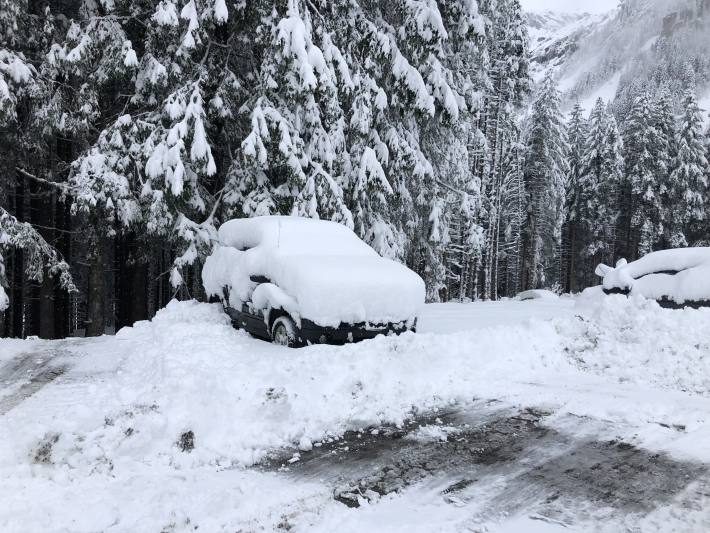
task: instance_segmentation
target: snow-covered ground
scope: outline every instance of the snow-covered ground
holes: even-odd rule
[[[217,531],[552,531],[566,529],[703,531],[710,527],[706,466],[710,457],[710,334],[707,329],[710,310],[664,311],[654,303],[617,296],[579,303],[569,298],[426,306],[416,333],[339,347],[317,346],[296,350],[272,346],[232,329],[218,305],[173,302],[152,321],[122,330],[114,337],[57,341],[0,341],[0,531],[140,532]],[[344,483],[358,484],[359,508],[348,507],[335,497]],[[394,486],[383,463],[384,459],[397,466]],[[410,438],[387,438],[389,430]]]
[[[538,320],[545,320],[565,316],[572,316],[574,312],[575,302],[572,298],[563,297],[555,300],[540,299],[523,301],[511,300],[500,302],[481,302],[457,304],[431,304],[426,306],[418,321],[418,331],[422,333],[449,333],[485,329],[495,326],[520,325],[534,318]]]

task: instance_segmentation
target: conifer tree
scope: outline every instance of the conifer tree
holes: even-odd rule
[[[527,34],[519,0],[486,0],[480,3],[482,13],[487,17],[488,86],[483,88],[485,97],[480,129],[483,135],[480,154],[474,160],[474,174],[481,177],[482,207],[479,216],[480,224],[484,229],[483,257],[476,278],[481,277],[482,285],[479,295],[485,299],[495,298],[498,290],[495,286],[496,270],[498,263],[497,252],[500,248],[498,240],[501,234],[501,210],[503,183],[507,171],[503,166],[505,159],[504,155],[513,143],[505,145],[506,133],[514,129],[515,118],[513,112],[531,87],[528,73]]]
[[[588,124],[581,105],[577,102],[573,108],[567,126],[569,148],[569,172],[566,180],[565,191],[565,223],[563,229],[563,262],[562,285],[565,291],[570,292],[577,290],[581,285],[581,280],[579,274],[578,261],[583,246],[581,238],[579,213],[580,205],[580,179],[583,167],[583,158],[588,135]]]
[[[648,92],[644,92],[635,100],[627,121],[624,135],[625,157],[625,185],[627,192],[627,214],[623,230],[627,248],[626,257],[631,261],[653,250],[659,243],[663,235],[663,221],[664,217],[662,197],[668,169],[665,157],[658,156],[667,153],[667,140],[658,128],[656,109]]]
[[[620,138],[614,117],[609,114],[603,101],[599,99],[592,110],[589,120],[589,130],[582,159],[582,164],[579,183],[579,209],[578,213],[582,236],[582,246],[581,255],[588,260],[585,272],[592,272],[598,263],[613,263],[615,234],[618,212],[617,202],[623,171],[623,163]]]
[[[549,76],[543,81],[533,105],[525,161],[525,179],[527,202],[527,218],[524,231],[523,266],[526,277],[524,288],[538,288],[546,286],[552,286],[560,281],[560,259],[561,231],[564,218],[565,190],[565,181],[569,171],[567,156],[569,148],[560,105],[560,97],[553,79]]]
[[[674,161],[665,203],[665,218],[667,222],[668,244],[673,247],[680,247],[707,242],[707,232],[709,228],[707,221],[707,207],[709,176],[708,162],[702,129],[702,114],[693,91],[687,91],[683,101],[683,113],[677,139],[677,155]]]
[[[70,272],[69,265],[64,261],[53,247],[28,223],[22,223],[0,206],[0,313],[4,312],[10,303],[6,290],[8,286],[7,276],[2,252],[15,248],[23,251],[26,257],[25,266],[26,275],[33,281],[42,282],[47,274],[56,278],[63,289],[72,292],[77,290]]]

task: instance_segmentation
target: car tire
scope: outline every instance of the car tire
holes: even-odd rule
[[[273,344],[293,348],[298,346],[298,337],[296,323],[288,316],[283,316],[277,317],[272,325],[271,332],[271,339]]]

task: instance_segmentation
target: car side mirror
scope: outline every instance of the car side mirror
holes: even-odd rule
[[[269,283],[270,283],[270,280],[266,277],[262,275],[254,275],[250,276],[250,281],[251,281],[258,284]]]

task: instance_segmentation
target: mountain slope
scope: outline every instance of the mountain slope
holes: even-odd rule
[[[557,79],[567,107],[577,100],[588,110],[596,99],[615,100],[616,111],[623,111],[640,88],[653,92],[668,91],[679,98],[687,88],[694,88],[702,98],[708,94],[710,85],[710,0],[624,0],[617,9],[603,16],[544,14],[530,13],[528,19],[534,76],[538,80],[550,71]]]
[[[606,17],[602,15],[593,15],[586,13],[558,13],[550,11],[543,12],[531,12],[526,14],[526,20],[530,39],[531,67],[535,81],[539,81],[550,71],[556,71],[565,65],[567,61],[579,48],[580,44],[590,32],[593,32]]]

